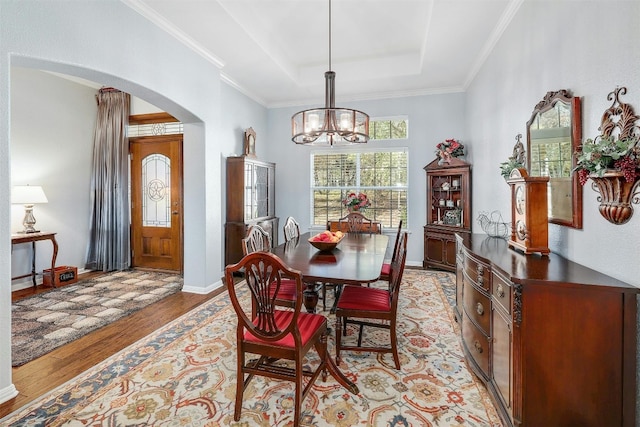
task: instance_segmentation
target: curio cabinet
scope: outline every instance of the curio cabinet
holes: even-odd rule
[[[426,174],[427,203],[426,210],[426,224],[424,228],[424,252],[423,267],[440,269],[456,272],[456,245],[455,232],[462,235],[471,233],[471,165],[453,156],[448,163],[440,164],[438,158],[424,167]]]

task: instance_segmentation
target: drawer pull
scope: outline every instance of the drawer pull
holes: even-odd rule
[[[476,310],[479,315],[483,315],[484,313],[484,308],[481,302],[478,302],[476,306]]]
[[[502,298],[506,295],[505,294],[504,290],[501,284],[498,284],[497,289],[497,295],[501,298]]]
[[[481,274],[480,272],[479,275],[477,278],[477,280],[478,284],[482,285],[484,280],[484,278]]]
[[[474,346],[477,352],[479,353],[483,353],[483,349],[481,344],[477,341],[478,340],[474,341]]]
[[[484,266],[482,265],[478,265],[477,267],[477,271],[479,275],[483,275],[484,273]]]

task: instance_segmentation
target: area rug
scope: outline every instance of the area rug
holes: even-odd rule
[[[182,288],[183,281],[180,275],[134,270],[109,273],[29,297],[12,303],[12,366],[19,366],[110,323],[178,291]]]
[[[255,377],[245,393],[240,422],[234,422],[233,415],[236,376],[235,315],[227,293],[222,293],[55,390],[1,420],[0,425],[21,426],[243,426],[290,426],[293,422],[293,383]],[[399,317],[399,345],[402,369],[396,371],[391,355],[345,352],[340,369],[359,386],[360,394],[352,396],[330,376],[325,383],[319,379],[303,403],[302,426],[500,426],[499,419],[486,392],[465,364],[452,312],[438,283],[454,279],[450,273],[407,270],[402,284]],[[389,339],[376,333],[365,340]],[[334,342],[332,337],[329,341],[330,354],[335,355]]]

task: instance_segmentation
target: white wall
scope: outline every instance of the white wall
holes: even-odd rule
[[[90,199],[89,195],[91,162],[97,106],[95,96],[96,90],[45,72],[13,66],[11,82],[11,185],[41,185],[48,199],[48,204],[35,205],[34,212],[37,221],[36,228],[43,231],[57,232],[56,240],[59,245],[56,265],[71,265],[83,269],[89,232]],[[14,247],[11,255],[11,271],[13,277],[31,272],[31,244],[22,244]],[[52,245],[47,241],[37,243],[36,272],[51,267]],[[11,232],[23,230],[24,207],[20,205],[11,205]],[[30,278],[12,282],[12,290],[31,286]]]
[[[426,219],[426,173],[422,168],[435,159],[435,148],[438,143],[448,138],[456,138],[467,144],[465,129],[465,95],[461,93],[422,96],[355,102],[336,102],[337,106],[359,109],[369,114],[371,118],[405,115],[409,120],[409,138],[405,140],[381,141],[371,141],[362,147],[347,147],[343,149],[362,150],[384,147],[408,147],[409,162],[408,222],[402,225],[411,233],[408,242],[407,265],[422,266],[424,249],[423,230]],[[265,155],[264,160],[276,162],[276,214],[282,221],[288,216],[294,216],[300,223],[301,231],[308,231],[310,226],[310,207],[311,197],[309,189],[311,177],[310,166],[310,151],[319,148],[297,145],[291,141],[291,115],[302,109],[323,106],[325,100],[319,99],[317,105],[305,107],[270,109],[268,138],[261,140],[258,136],[257,151],[261,144],[269,144],[269,150]],[[395,234],[395,230],[392,226],[389,231]]]
[[[525,126],[535,106],[548,91],[567,89],[582,98],[583,139],[597,136],[602,114],[612,105],[606,96],[618,86],[626,86],[628,91],[621,101],[631,104],[640,114],[640,47],[640,1],[525,1],[467,92],[467,130],[472,145],[474,218],[480,210],[491,211],[498,208],[506,219],[510,217],[509,187],[500,175],[498,165],[511,155],[517,132],[526,135]],[[635,285],[640,285],[640,264],[636,261],[640,250],[640,213],[636,213],[626,225],[611,225],[598,212],[597,195],[587,183],[583,191],[583,230],[549,224],[550,249],[574,261]]]
[[[11,140],[10,108],[12,67],[36,68],[72,75],[118,88],[146,101],[173,115],[185,124],[184,149],[185,289],[196,292],[206,292],[220,285],[223,257],[221,198],[222,191],[221,172],[224,164],[222,154],[236,150],[235,141],[221,139],[220,113],[222,104],[219,71],[217,66],[199,56],[119,1],[109,0],[98,2],[63,2],[2,0],[0,4],[0,91],[3,95],[0,99],[0,326],[0,388],[0,402],[9,399],[17,392],[11,382],[10,320],[11,260],[10,235],[12,226],[10,203],[11,167]],[[61,220],[70,223],[87,219],[65,218]],[[46,226],[46,214],[38,219]],[[52,227],[63,226],[51,222]],[[61,246],[61,254],[67,250]]]
[[[263,159],[270,148],[268,141],[267,128],[267,109],[261,106],[246,96],[230,86],[226,84],[221,84],[221,97],[223,101],[224,107],[221,113],[221,118],[224,125],[221,131],[221,139],[227,141],[230,149],[227,153],[222,154],[226,156],[237,156],[242,155],[244,144],[244,131],[251,126],[256,132],[256,153],[257,157]]]

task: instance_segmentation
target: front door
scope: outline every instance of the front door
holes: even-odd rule
[[[182,135],[170,135],[134,138],[130,138],[131,168],[131,228],[132,266],[135,267],[182,271],[183,263],[182,228]]]

